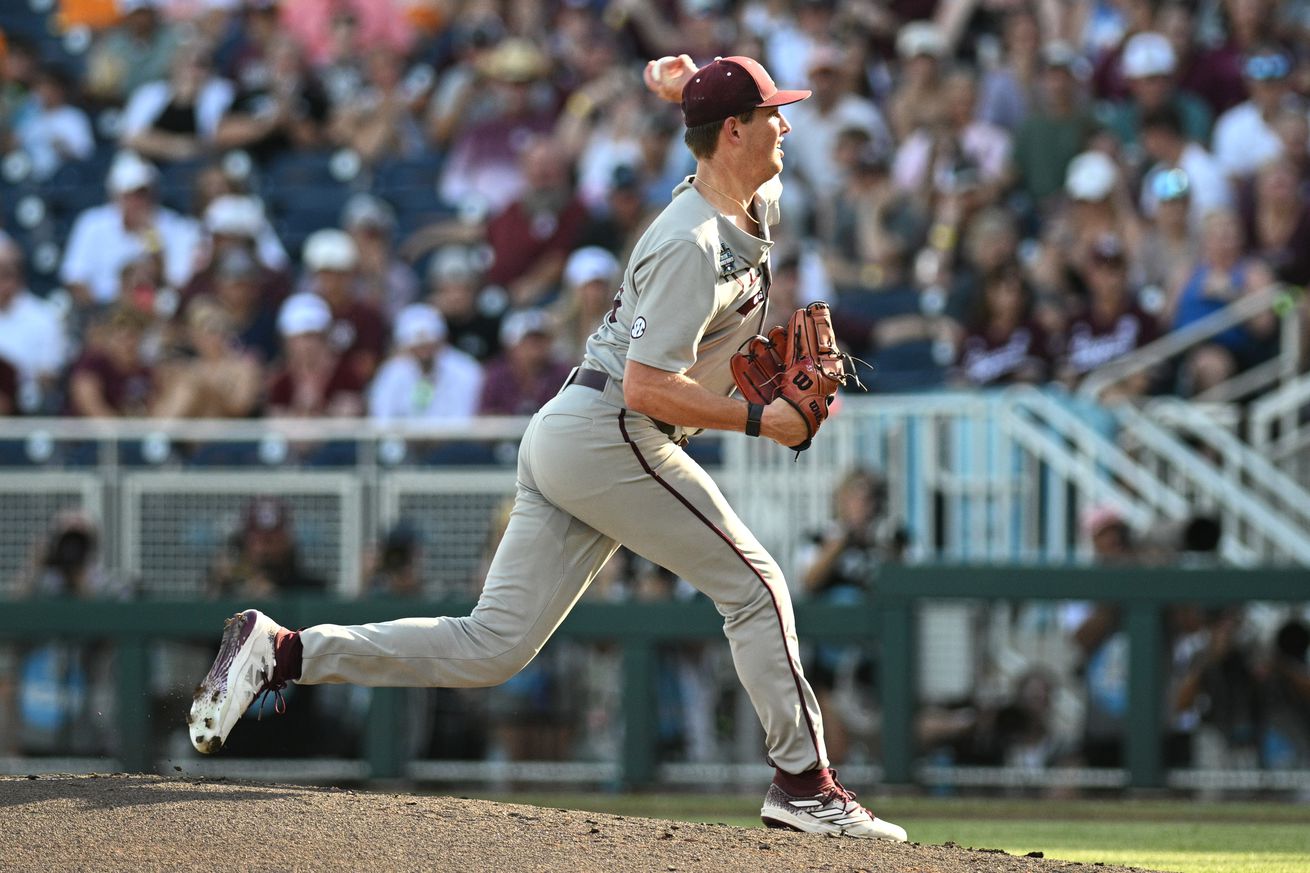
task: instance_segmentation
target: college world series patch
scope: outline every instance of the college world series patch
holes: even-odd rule
[[[632,338],[635,339],[639,338],[645,333],[647,325],[644,316],[639,316],[633,322],[630,333]]]

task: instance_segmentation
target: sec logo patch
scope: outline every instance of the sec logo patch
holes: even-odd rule
[[[646,321],[644,317],[639,317],[634,320],[631,329],[631,337],[634,339],[639,338],[645,333],[647,325]]]

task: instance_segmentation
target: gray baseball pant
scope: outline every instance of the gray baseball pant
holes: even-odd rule
[[[477,687],[498,685],[516,674],[536,656],[619,544],[684,579],[711,598],[721,615],[739,676],[764,726],[769,756],[775,765],[792,774],[828,765],[818,705],[800,664],[790,595],[779,567],[735,514],[709,475],[647,417],[623,408],[620,389],[611,383],[603,393],[578,384],[565,388],[532,419],[519,449],[517,495],[505,535],[492,561],[477,607],[466,617],[413,618],[356,626],[320,625],[303,630],[302,684],[344,683],[397,687]]]

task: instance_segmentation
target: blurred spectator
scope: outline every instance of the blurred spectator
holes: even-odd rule
[[[499,326],[508,304],[507,296],[502,288],[484,285],[482,279],[485,260],[480,250],[465,246],[449,245],[439,249],[428,263],[428,301],[439,311],[446,323],[449,344],[483,362],[499,352]]]
[[[572,191],[567,160],[551,140],[539,140],[524,150],[521,163],[526,188],[517,199],[488,222],[485,235],[492,251],[492,262],[487,271],[487,282],[506,288],[513,306],[531,306],[543,302],[556,291],[568,253],[572,250],[586,219],[586,209]]]
[[[940,115],[939,104],[942,98],[941,85],[941,64],[946,52],[946,44],[940,29],[936,25],[926,22],[911,22],[901,28],[896,38],[896,49],[900,62],[901,78],[888,102],[888,118],[896,141],[901,144],[927,121]]]
[[[579,248],[596,246],[607,250],[622,263],[626,262],[637,241],[646,229],[656,213],[648,204],[643,176],[633,167],[622,164],[614,168],[604,207],[592,209],[586,224],[579,233],[577,243]],[[669,185],[669,192],[675,186]]]
[[[1242,296],[1264,288],[1274,281],[1274,275],[1263,262],[1245,255],[1240,220],[1230,210],[1217,210],[1207,215],[1201,227],[1201,256],[1175,298],[1171,299],[1166,313],[1176,331],[1228,305]],[[1184,362],[1180,388],[1184,396],[1202,393],[1237,373],[1277,353],[1277,319],[1271,312],[1265,312],[1242,324],[1225,330],[1191,352]]]
[[[16,381],[14,403],[7,413],[54,413],[58,410],[60,382],[69,351],[60,313],[53,305],[31,293],[26,287],[21,249],[10,239],[0,233],[0,358],[13,368]]]
[[[154,416],[164,418],[246,418],[253,412],[260,399],[263,375],[258,358],[239,344],[234,324],[220,304],[210,298],[197,298],[187,308],[185,358],[158,367],[159,397],[152,410]]]
[[[418,597],[425,595],[427,586],[422,570],[422,543],[420,534],[415,528],[404,521],[400,521],[390,528],[381,539],[370,567],[365,573],[365,591],[367,595],[386,597]],[[432,587],[440,589],[439,584]]]
[[[889,154],[867,141],[859,150],[848,173],[843,178],[841,188],[833,194],[827,211],[831,218],[822,237],[825,242],[825,266],[832,281],[839,289],[861,286],[867,288],[892,285],[904,277],[898,275],[913,253],[923,244],[927,228],[927,218],[914,198],[895,188],[891,181]]]
[[[220,121],[234,99],[232,83],[214,76],[207,48],[193,44],[181,47],[174,55],[168,80],[149,81],[132,92],[123,112],[120,141],[123,147],[160,162],[193,160],[212,149]]]
[[[845,130],[856,129],[866,131],[875,147],[890,149],[892,145],[890,130],[874,102],[851,92],[852,71],[849,58],[835,45],[817,45],[811,51],[808,64],[808,82],[813,91],[811,99],[792,105],[786,113],[792,130],[787,137],[787,169],[804,181],[815,206],[836,194],[844,181],[833,162],[839,133]]]
[[[558,326],[557,350],[561,359],[567,362],[581,362],[586,342],[612,308],[613,300],[622,279],[619,261],[606,249],[594,245],[575,250],[570,255],[564,270],[564,292],[555,307],[555,319]]]
[[[1288,619],[1277,631],[1262,684],[1265,714],[1261,763],[1268,768],[1303,769],[1310,764],[1310,658],[1310,631],[1303,620]]]
[[[262,364],[271,363],[278,355],[280,346],[277,328],[277,308],[284,294],[286,282],[282,274],[272,273],[257,263],[244,248],[226,248],[213,260],[205,272],[205,291],[200,291],[201,283],[194,283],[188,289],[181,315],[186,316],[196,300],[208,300],[221,309],[224,317],[234,332],[236,345],[254,355]]]
[[[328,334],[328,340],[335,354],[341,356],[343,365],[352,369],[355,380],[364,385],[371,379],[384,352],[387,329],[381,314],[374,304],[356,297],[355,290],[359,267],[359,251],[352,237],[344,231],[333,229],[315,231],[305,242],[303,262],[307,274],[301,286],[320,296],[329,306],[333,322]]]
[[[550,133],[554,127],[553,106],[541,106],[534,98],[533,89],[547,71],[547,58],[529,41],[515,38],[506,40],[482,59],[481,73],[489,80],[489,90],[478,94],[478,98],[498,107],[496,113],[468,125],[454,136],[441,176],[439,192],[443,202],[464,206],[481,203],[486,214],[493,214],[509,206],[522,192],[526,184],[521,166],[523,153],[531,142]]]
[[[1005,13],[1002,33],[1003,57],[999,65],[985,72],[980,87],[978,118],[1012,132],[1019,129],[1038,100],[1039,82],[1043,66],[1042,34],[1039,21],[1032,8],[1016,7]],[[1077,55],[1072,47],[1066,45],[1070,54]]]
[[[327,336],[333,325],[332,314],[326,302],[316,294],[300,293],[287,298],[279,311],[277,323],[283,342],[282,368],[271,377],[267,395],[267,414],[271,416],[316,417],[347,417],[360,415],[363,410],[363,393],[366,382],[336,353]]]
[[[197,270],[183,292],[184,300],[199,294],[212,294],[216,271],[224,255],[238,250],[252,258],[260,272],[264,289],[274,300],[280,300],[288,291],[290,258],[266,216],[261,202],[252,196],[240,194],[220,194],[204,208],[202,226],[207,236],[204,254],[206,260]]]
[[[954,322],[958,334],[973,318],[984,277],[1007,265],[1018,263],[1020,239],[1018,224],[1012,213],[1000,207],[990,207],[977,213],[968,226],[962,242],[960,257],[954,265],[950,276],[949,295],[944,314]]]
[[[1069,320],[1059,376],[1071,387],[1092,371],[1128,354],[1155,339],[1158,333],[1154,319],[1140,308],[1129,282],[1126,250],[1118,236],[1106,235],[1093,244],[1082,277],[1087,293],[1085,308]],[[1131,397],[1143,395],[1149,386],[1149,373],[1140,373],[1115,384],[1107,393],[1115,397]]]
[[[0,719],[0,751],[10,754],[39,755],[104,755],[116,752],[114,648],[102,642],[42,641],[20,647],[12,684],[0,680],[0,713],[9,712],[14,716],[8,730]],[[131,591],[103,568],[100,546],[102,534],[96,522],[78,510],[58,513],[36,546],[33,563],[18,581],[16,596],[26,599],[71,600],[126,599]]]
[[[555,327],[549,314],[540,308],[509,313],[501,325],[501,355],[487,365],[478,408],[479,415],[533,415],[548,400],[558,393],[569,374],[573,363],[561,360],[554,351]]]
[[[957,361],[958,379],[967,385],[980,387],[1023,382],[1041,382],[1047,380],[1056,352],[1055,341],[1033,318],[1033,296],[1016,264],[1005,264],[984,276],[974,315],[959,346]]]
[[[71,229],[59,276],[79,305],[112,303],[117,293],[119,272],[123,265],[145,253],[162,259],[164,279],[174,288],[182,288],[190,277],[195,263],[199,234],[194,222],[158,204],[155,187],[159,175],[155,167],[129,151],[116,157],[108,173],[107,186],[112,201],[79,214]]]
[[[1199,227],[1200,220],[1212,210],[1231,207],[1234,203],[1231,187],[1220,166],[1204,147],[1185,136],[1181,119],[1177,111],[1167,106],[1143,115],[1141,127],[1143,144],[1147,155],[1155,162],[1143,181],[1141,200],[1143,213],[1149,217],[1154,214],[1156,203],[1153,181],[1154,175],[1177,168],[1186,172],[1190,189],[1191,216],[1194,229]]]
[[[1198,22],[1194,6],[1186,0],[1164,0],[1155,12],[1156,29],[1169,39],[1177,60],[1179,88],[1199,98],[1206,103],[1214,118],[1246,99],[1246,88],[1243,82],[1241,56],[1231,45],[1211,45],[1197,31]]]
[[[1015,137],[1013,160],[1018,184],[1039,213],[1046,213],[1062,190],[1070,162],[1087,148],[1099,125],[1087,108],[1081,85],[1085,75],[1086,62],[1065,42],[1051,42],[1042,48],[1034,98],[1029,103],[1025,119],[1018,127]]]
[[[21,119],[21,112],[28,107],[38,72],[41,68],[39,51],[32,42],[16,34],[0,34],[4,39],[0,56],[0,145],[7,149],[11,147],[12,134]]]
[[[368,164],[389,158],[409,158],[418,156],[424,148],[424,136],[418,113],[417,101],[421,95],[414,93],[404,77],[403,58],[379,47],[367,54],[366,85],[350,99],[336,104],[333,109],[329,129],[333,143],[352,149]]]
[[[1053,318],[1076,307],[1080,275],[1088,259],[1092,244],[1106,234],[1120,236],[1132,261],[1141,247],[1141,223],[1118,166],[1104,151],[1092,150],[1078,155],[1068,165],[1065,181],[1066,202],[1044,223],[1041,249],[1031,268],[1034,281],[1043,294],[1039,314],[1043,323],[1054,328]]]
[[[1280,50],[1271,47],[1259,50],[1247,56],[1242,65],[1242,72],[1251,98],[1230,109],[1219,118],[1215,126],[1213,142],[1214,158],[1231,178],[1249,177],[1261,166],[1282,153],[1283,145],[1273,126],[1280,110],[1290,104],[1301,104],[1291,87],[1292,61]],[[1301,112],[1305,112],[1305,106],[1299,106]]]
[[[1252,655],[1241,632],[1243,615],[1240,607],[1205,609],[1192,605],[1175,605],[1168,611],[1172,641],[1172,666],[1169,690],[1172,740],[1187,744],[1174,755],[1205,771],[1257,767],[1261,695],[1252,665]]]
[[[120,303],[104,315],[81,358],[72,366],[69,382],[69,415],[98,418],[127,417],[143,417],[147,414],[155,392],[154,374],[142,358],[142,340],[149,322],[148,316],[129,304]]]
[[[167,79],[176,52],[181,42],[178,30],[163,23],[158,10],[161,0],[119,0],[119,6],[125,17],[118,26],[100,36],[88,56],[85,84],[88,94],[102,101],[118,104],[146,83]]]
[[[380,367],[368,393],[369,416],[378,422],[409,421],[462,421],[475,416],[483,382],[482,368],[472,357],[448,345],[446,325],[439,312],[427,304],[412,304],[401,311],[396,320],[394,335],[395,354]]]
[[[1120,67],[1129,91],[1128,99],[1102,105],[1099,110],[1102,122],[1129,151],[1130,160],[1135,161],[1137,152],[1132,150],[1142,144],[1143,128],[1147,117],[1166,109],[1174,113],[1178,120],[1179,135],[1198,143],[1208,142],[1212,117],[1207,106],[1196,97],[1180,90],[1176,86],[1177,60],[1172,45],[1164,35],[1153,32],[1143,32],[1131,36],[1124,45]]]
[[[276,33],[267,47],[267,53],[260,63],[249,63],[242,67],[235,96],[228,110],[219,123],[215,136],[215,145],[221,149],[244,149],[257,161],[264,162],[287,151],[317,149],[325,144],[329,110],[328,96],[303,62],[298,45],[286,34]],[[260,21],[276,17],[276,5],[251,10],[250,15]]]
[[[1195,262],[1199,249],[1195,235],[1191,233],[1190,204],[1190,182],[1185,171],[1176,168],[1153,175],[1151,183],[1156,209],[1146,228],[1142,243],[1137,249],[1133,264],[1132,275],[1139,276],[1146,287],[1153,287],[1165,293],[1166,298],[1177,293]]]
[[[259,496],[247,503],[241,514],[241,525],[209,570],[206,585],[206,594],[213,598],[260,599],[295,593],[324,593],[326,582],[303,565],[290,507],[284,500],[271,496]]]
[[[982,201],[987,202],[999,193],[1010,164],[1012,144],[1009,135],[1001,128],[977,119],[974,114],[977,94],[974,76],[971,72],[961,70],[950,74],[942,85],[939,114],[924,121],[898,148],[892,168],[892,174],[897,186],[907,191],[928,194],[935,190],[944,193],[953,193],[971,185],[982,192]]]
[[[92,155],[95,145],[91,124],[84,111],[71,103],[75,82],[67,71],[55,65],[46,65],[36,74],[32,96],[15,121],[12,131],[17,143],[32,160],[33,178],[39,181],[49,179],[64,163],[85,161]]]
[[[397,57],[406,57],[413,46],[415,36],[412,23],[398,0],[298,0],[279,4],[281,26],[305,48],[311,63],[317,66],[326,65],[343,55],[363,56],[374,50],[386,51]]]
[[[452,57],[438,75],[427,109],[426,131],[431,144],[439,149],[445,149],[460,129],[498,114],[499,109],[483,88],[482,71],[486,68],[487,56],[496,50],[498,42],[504,38],[504,24],[493,10],[469,11],[450,23],[448,51]]]
[[[846,474],[833,495],[833,523],[825,531],[812,533],[796,558],[805,597],[828,603],[867,609],[875,595],[881,566],[903,562],[909,537],[901,525],[888,515],[886,481],[873,471],[858,469]],[[839,681],[868,687],[873,681],[873,666],[856,647],[822,644],[816,647],[814,665],[806,671],[813,685],[824,717],[825,739],[834,762],[847,761],[848,728],[837,698]]]
[[[1245,237],[1249,242],[1249,250],[1271,268],[1278,280],[1301,286],[1310,283],[1310,205],[1300,187],[1296,163],[1278,156],[1263,164],[1257,172],[1242,205],[1242,215]]]
[[[389,322],[403,307],[415,301],[419,291],[419,282],[412,268],[395,254],[393,243],[397,217],[390,205],[379,198],[365,193],[360,193],[351,197],[344,207],[340,223],[354,241],[359,256],[354,295],[381,311]]]

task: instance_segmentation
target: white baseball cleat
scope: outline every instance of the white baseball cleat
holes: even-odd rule
[[[209,754],[220,750],[234,725],[261,693],[279,691],[286,683],[274,684],[274,645],[277,633],[283,628],[267,616],[253,609],[236,614],[226,621],[219,651],[209,673],[195,691],[187,720],[191,741],[199,752]]]
[[[885,839],[904,842],[908,839],[905,829],[875,816],[854,800],[855,795],[841,787],[834,779],[834,789],[809,797],[791,797],[776,784],[770,785],[761,810],[761,817],[766,827],[791,829],[803,832],[871,839]]]

